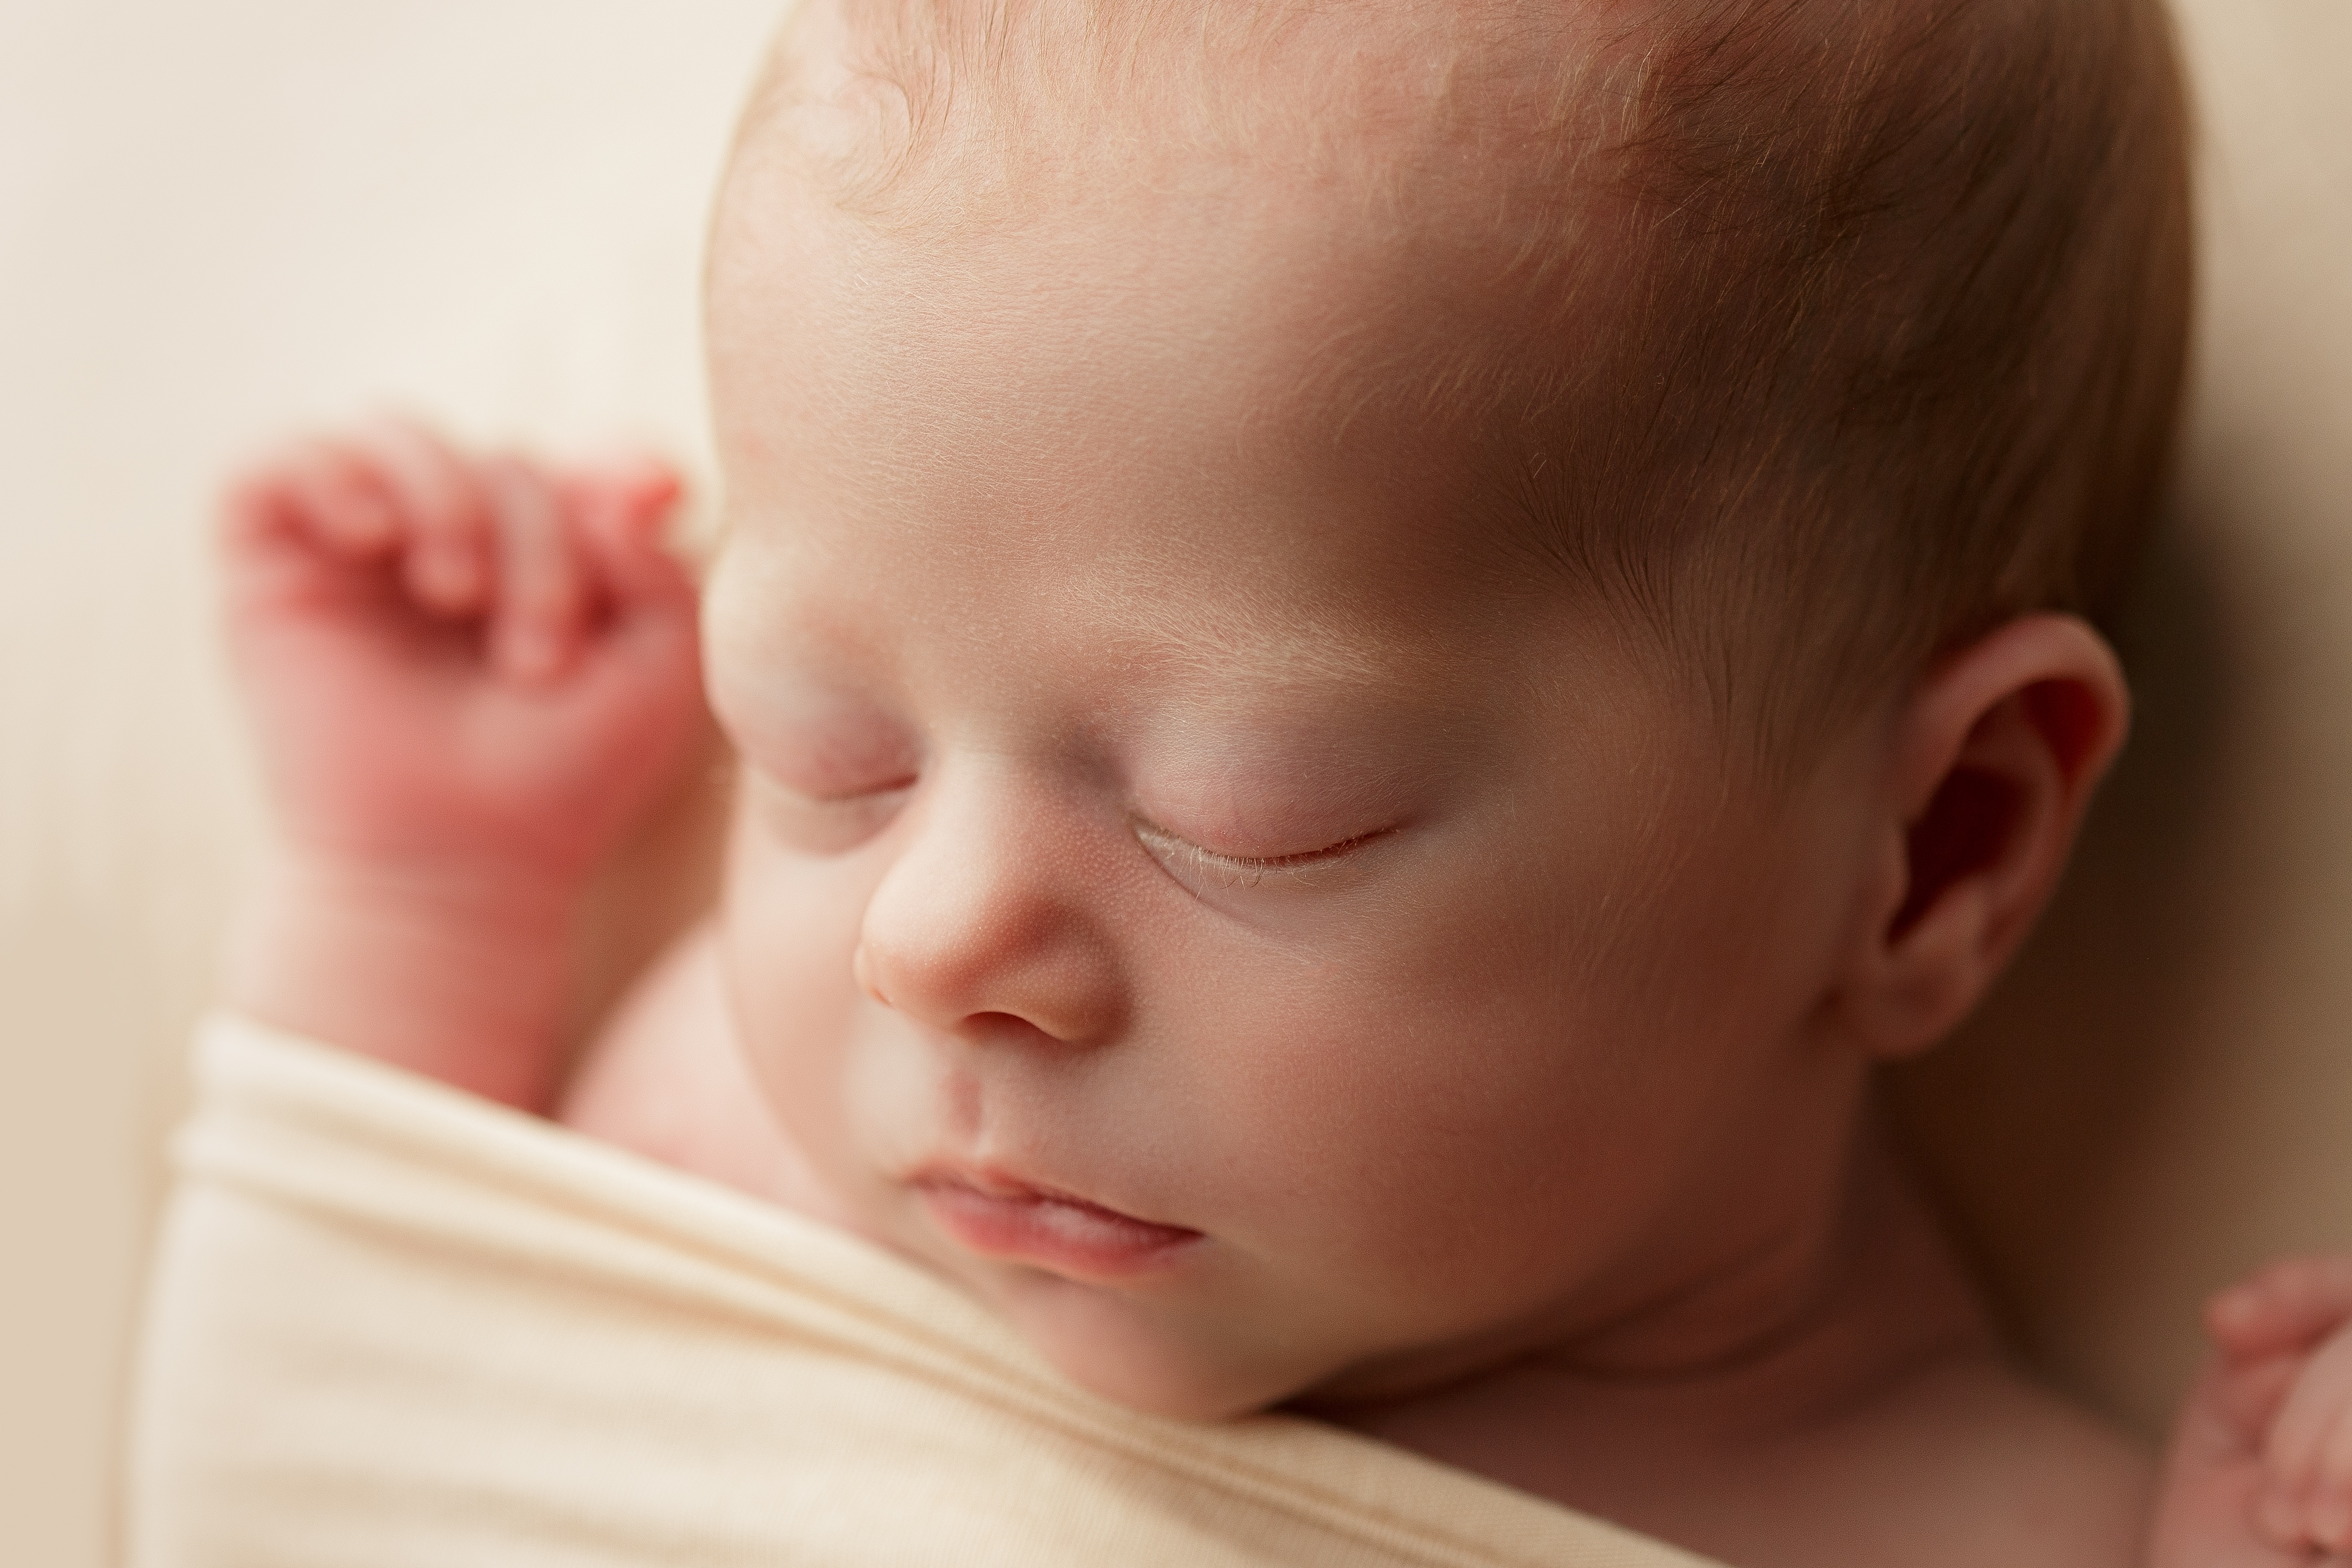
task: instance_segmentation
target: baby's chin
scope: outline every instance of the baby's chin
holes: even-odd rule
[[[1192,1422],[1213,1422],[1251,1414],[1282,1403],[1317,1383],[1326,1369],[1303,1365],[1294,1357],[1237,1343],[1247,1336],[1188,1314],[1122,1296],[1115,1288],[1066,1280],[1036,1270],[1021,1270],[1024,1278],[1005,1281],[994,1302],[1019,1334],[1067,1380],[1100,1398],[1145,1415]]]

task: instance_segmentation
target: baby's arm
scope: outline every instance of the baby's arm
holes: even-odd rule
[[[657,538],[677,490],[669,471],[647,460],[554,474],[516,457],[472,458],[413,426],[383,421],[341,439],[304,441],[231,485],[219,527],[231,665],[252,717],[283,847],[232,952],[226,1001],[248,1015],[527,1109],[545,1106],[559,1073],[570,922],[591,872],[691,758],[702,721],[692,584]]]
[[[2217,1351],[2180,1416],[2158,1518],[2151,1560],[2156,1568],[2252,1568],[2326,1560],[2352,1549],[2352,1258],[2282,1262],[2215,1299],[2206,1318]]]

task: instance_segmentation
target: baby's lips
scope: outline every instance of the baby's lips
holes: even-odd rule
[[[977,1173],[933,1169],[911,1183],[933,1220],[952,1242],[981,1257],[1032,1266],[1066,1278],[1101,1283],[1131,1278],[1162,1269],[1203,1237],[1197,1231],[1143,1219],[1078,1198],[989,1178]]]

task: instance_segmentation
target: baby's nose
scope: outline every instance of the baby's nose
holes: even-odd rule
[[[1115,1035],[1124,1012],[1117,954],[1089,910],[1085,860],[1071,838],[1080,830],[1001,783],[943,781],[909,825],[910,833],[867,901],[853,961],[854,978],[869,997],[931,1028],[978,1044],[1024,1042],[1089,1047]]]

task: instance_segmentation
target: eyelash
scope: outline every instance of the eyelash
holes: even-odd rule
[[[794,791],[801,800],[813,806],[826,807],[856,806],[867,805],[912,789],[916,782],[912,775],[908,777],[869,788],[835,795],[812,795]]]
[[[1226,885],[1255,888],[1263,884],[1268,877],[1308,877],[1321,867],[1339,859],[1391,830],[1385,828],[1360,835],[1319,848],[1277,857],[1234,857],[1212,850],[1140,819],[1133,819],[1134,830],[1148,847],[1184,860],[1203,874],[1226,879]]]
[[[884,787],[850,795],[823,797],[807,795],[762,772],[754,773],[752,801],[771,829],[785,842],[804,852],[825,856],[845,852],[869,837],[896,799],[912,786],[913,779],[896,781]]]
[[[1258,888],[1270,878],[1303,879],[1394,830],[1385,827],[1313,849],[1276,857],[1239,857],[1214,851],[1140,818],[1130,818],[1133,830],[1147,847],[1159,854],[1179,859],[1202,875],[1230,888]],[[781,785],[785,794],[803,806],[831,813],[877,805],[914,787],[917,781],[912,776],[864,791],[835,796],[812,796]]]

